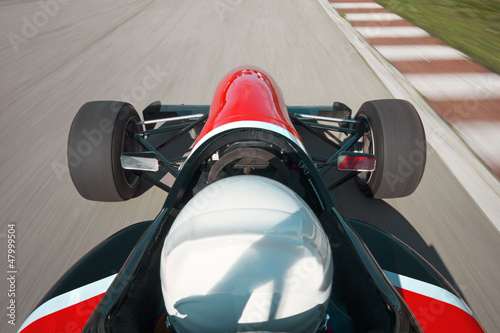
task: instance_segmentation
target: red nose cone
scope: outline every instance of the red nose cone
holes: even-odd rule
[[[201,139],[209,132],[216,128],[229,123],[241,121],[255,121],[267,123],[278,126],[285,129],[297,138],[300,138],[289,119],[287,109],[281,91],[271,76],[258,67],[248,66],[243,67],[239,67],[226,74],[219,84],[215,92],[211,106],[207,122],[199,136],[197,142]]]

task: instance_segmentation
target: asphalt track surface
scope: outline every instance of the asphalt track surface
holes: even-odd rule
[[[41,298],[67,269],[90,249],[111,234],[135,222],[154,218],[165,198],[164,192],[153,189],[136,199],[123,203],[99,203],[87,201],[80,197],[74,188],[67,170],[66,145],[70,124],[79,107],[89,100],[126,100],[140,110],[155,99],[167,104],[209,104],[218,81],[228,70],[243,64],[257,65],[271,73],[280,86],[288,105],[328,105],[338,99],[356,110],[366,100],[392,97],[316,1],[273,1],[205,0],[193,1],[81,0],[49,1],[43,6],[37,1],[1,0],[0,5],[0,141],[0,163],[1,271],[7,276],[7,224],[16,223],[16,327],[7,324],[8,284],[5,277],[0,279],[1,332],[15,332]],[[367,199],[360,194],[352,182],[333,193],[343,213],[351,217],[361,218],[385,228],[414,247],[441,271],[464,296],[486,330],[493,333],[499,326],[500,290],[497,279],[500,274],[500,234],[477,207],[434,151],[429,148],[427,168],[420,186],[411,197],[385,201]]]

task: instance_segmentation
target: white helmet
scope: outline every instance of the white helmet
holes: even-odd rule
[[[178,333],[191,332],[315,332],[325,320],[327,304],[332,286],[333,264],[328,240],[317,218],[310,208],[295,192],[278,182],[262,177],[248,175],[226,178],[209,185],[188,202],[175,220],[165,241],[161,256],[160,274],[163,295],[170,322]]]

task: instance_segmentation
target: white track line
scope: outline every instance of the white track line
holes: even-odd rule
[[[317,0],[335,23],[372,69],[395,98],[405,99],[411,102],[418,111],[426,130],[427,141],[439,155],[448,168],[495,227],[500,231],[500,183],[457,135],[435,112],[402,74],[398,71],[355,31],[351,24],[341,17],[327,0]]]
[[[401,17],[393,13],[348,13],[347,12],[346,17],[349,21],[394,21],[403,20]]]
[[[464,139],[478,154],[484,161],[493,166],[500,166],[500,145],[494,144],[494,142],[497,142],[500,131],[500,121],[479,121],[464,121],[455,123],[455,125],[460,132],[464,134]]]
[[[382,6],[376,3],[372,2],[368,2],[364,3],[334,3],[330,4],[335,8],[340,9],[374,9],[383,8]]]
[[[384,45],[378,46],[374,47],[386,58],[391,61],[433,60],[444,60],[467,59],[467,56],[453,48],[447,46],[437,45],[400,45],[388,46]]]
[[[492,73],[454,73],[450,74],[409,74],[404,76],[425,96],[431,100],[460,100],[483,99],[489,99],[500,98],[500,76]]]
[[[424,37],[431,36],[426,31],[420,28],[416,27],[357,27],[356,30],[362,35],[366,38],[393,38],[416,37]]]

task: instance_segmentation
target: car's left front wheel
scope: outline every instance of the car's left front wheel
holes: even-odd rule
[[[142,130],[142,125],[135,125],[141,119],[133,106],[127,103],[110,101],[95,101],[84,104],[77,113],[72,123],[69,135],[67,155],[70,174],[73,182],[80,195],[89,200],[110,202],[128,200],[135,194],[140,182],[140,177],[132,172],[125,170],[121,167],[120,156],[123,152],[141,151],[141,146],[134,138],[134,134]]]

